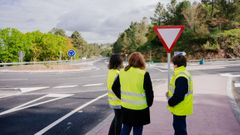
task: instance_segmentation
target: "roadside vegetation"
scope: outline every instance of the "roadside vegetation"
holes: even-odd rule
[[[144,17],[140,22],[132,22],[129,27],[122,32],[114,43],[110,44],[89,44],[81,35],[78,31],[74,31],[70,36],[66,36],[64,29],[54,28],[46,34],[38,31],[24,33],[15,28],[4,28],[0,29],[0,62],[15,62],[19,61],[19,52],[24,52],[24,57],[23,61],[37,61],[62,60],[66,60],[70,59],[67,55],[68,49],[73,49],[77,52],[76,59],[93,57],[96,56],[109,56],[113,53],[120,53],[127,57],[131,52],[138,51],[142,52],[149,61],[166,61],[166,52],[153,30],[153,25],[184,25],[185,29],[181,37],[178,41],[172,52],[177,51],[185,51],[189,59],[214,58],[240,58],[240,0],[204,0],[200,3],[191,3],[190,1],[186,0],[179,2],[176,0],[172,0],[166,7],[160,1],[156,6],[154,14],[150,18],[150,24],[148,18]]]
[[[103,45],[95,44],[89,44],[81,37],[80,33],[76,31],[72,33],[71,37],[66,36],[65,31],[61,29],[57,28],[53,28],[50,32],[46,33],[41,33],[43,32],[38,31],[23,33],[15,28],[5,28],[0,30],[0,62],[19,62],[19,52],[23,52],[24,57],[23,61],[47,61],[64,60],[68,60],[70,59],[67,54],[68,50],[72,49],[76,51],[76,59],[93,57],[98,56],[107,49],[102,49]]]
[[[200,3],[192,3],[187,0],[177,3],[177,0],[171,0],[171,3],[165,6],[160,2],[156,6],[154,15],[150,18],[151,24],[148,23],[147,18],[143,18],[141,22],[132,22],[130,26],[122,33],[120,35],[116,42],[113,45],[113,52],[120,52],[127,55],[136,50],[142,52],[148,60],[159,61],[166,61],[166,52],[153,30],[153,25],[184,25],[185,29],[181,37],[178,41],[176,46],[174,47],[173,51],[185,51],[190,59],[211,58],[233,58],[240,57],[240,0],[204,0]]]

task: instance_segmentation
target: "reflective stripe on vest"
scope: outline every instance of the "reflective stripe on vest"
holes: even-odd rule
[[[175,87],[175,82],[178,77],[185,77],[188,81],[188,92],[186,93],[183,101],[173,107],[168,106],[169,111],[178,116],[182,116],[191,115],[193,111],[193,91],[192,78],[189,72],[187,72],[185,67],[182,66],[174,70],[174,73],[171,80],[170,85],[170,90],[168,92],[170,97],[172,97],[174,93]]]
[[[121,94],[129,96],[134,96],[141,97],[145,97],[146,96],[145,93],[140,94],[132,92],[127,92],[126,90],[122,90]]]
[[[125,108],[131,109],[134,110],[141,110],[147,108],[147,105],[145,91],[143,87],[145,71],[138,68],[131,67],[128,71],[120,70],[119,77],[120,77],[121,93],[121,105]]]
[[[107,83],[108,91],[108,97],[109,105],[113,108],[119,108],[121,105],[121,100],[117,97],[116,96],[114,92],[112,90],[112,86],[115,80],[115,79],[119,73],[119,70],[115,69],[112,69],[108,71]]]

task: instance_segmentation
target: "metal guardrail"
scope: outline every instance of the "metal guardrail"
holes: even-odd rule
[[[19,62],[5,63],[0,63],[1,66],[7,66],[22,65],[28,65],[43,64],[58,64],[72,62],[69,60],[65,60],[61,61],[47,61],[33,62]]]
[[[53,61],[47,61],[31,62],[20,62],[4,63],[0,63],[0,66],[7,66],[22,65],[28,65],[43,64],[62,64],[71,63],[80,62],[84,62],[92,60],[93,59],[87,59],[85,60],[71,60],[73,61],[69,60]],[[240,58],[228,58],[224,59],[204,59],[205,62],[223,61],[240,61]],[[188,60],[189,63],[198,63],[201,59],[197,60]]]

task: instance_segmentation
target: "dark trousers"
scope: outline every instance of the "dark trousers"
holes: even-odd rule
[[[133,135],[142,135],[143,127],[144,126],[132,126],[127,124],[123,124],[122,130],[121,131],[121,135],[129,135],[131,131],[132,127],[133,129]]]
[[[114,112],[115,114],[110,127],[108,135],[120,135],[121,130],[122,126],[122,113],[121,109],[114,109]]]
[[[173,115],[173,127],[175,131],[174,135],[187,135],[186,119],[186,116],[179,116]]]

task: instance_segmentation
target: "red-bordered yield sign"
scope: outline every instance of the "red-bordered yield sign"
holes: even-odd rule
[[[177,42],[177,41],[181,35],[184,29],[184,26],[180,25],[175,25],[177,26],[154,26],[154,31],[157,35],[163,45],[166,49],[166,50],[169,54],[173,48]]]

